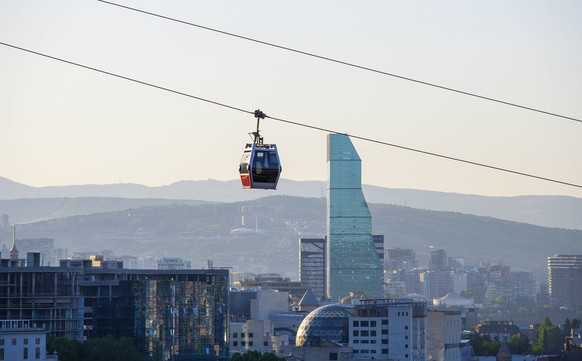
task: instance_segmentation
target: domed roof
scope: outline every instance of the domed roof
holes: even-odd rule
[[[347,306],[339,304],[329,304],[320,307],[314,310],[306,316],[299,327],[296,337],[296,346],[300,347],[305,346],[321,346],[330,343],[348,343],[349,319],[352,315]]]

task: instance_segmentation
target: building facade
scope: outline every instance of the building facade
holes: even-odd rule
[[[548,257],[548,289],[551,305],[561,307],[568,307],[577,310],[582,310],[582,283],[582,254],[578,255],[557,255]]]
[[[0,320],[0,360],[28,360],[43,361],[47,360],[46,349],[46,340],[47,330],[28,320]]]
[[[427,359],[435,361],[461,361],[461,343],[462,323],[460,311],[449,311],[427,310]]]
[[[325,297],[326,281],[326,267],[325,263],[326,259],[326,242],[324,238],[301,238],[299,241],[299,281],[311,290],[316,297],[320,300]]]
[[[360,304],[354,306],[355,316],[349,318],[349,345],[353,350],[354,359],[374,359],[424,361],[426,357],[426,303],[414,301],[407,299],[375,299],[373,300],[362,300]]]
[[[372,235],[372,219],[361,186],[361,161],[348,136],[341,134],[329,134],[327,141],[328,181],[327,192],[327,226],[326,273],[327,277],[326,294],[329,299],[336,300],[347,295],[350,291],[357,292],[362,292],[368,297],[377,298],[382,296],[383,274],[383,266],[378,256]]]
[[[170,359],[177,360],[228,360],[228,308],[229,270],[214,269],[196,270],[131,270],[116,268],[94,267],[92,260],[64,260],[59,267],[3,267],[0,271],[0,319],[29,320],[55,336],[60,336],[79,341],[102,336],[129,337],[134,338],[138,350],[146,356],[146,360]]]

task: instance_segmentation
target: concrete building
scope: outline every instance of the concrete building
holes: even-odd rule
[[[440,298],[454,291],[454,279],[453,275],[450,271],[446,270],[433,269],[423,272],[421,279],[424,284],[425,289],[424,294],[428,299]]]
[[[274,290],[266,289],[264,290],[244,290],[231,292],[229,302],[230,316],[229,345],[231,354],[237,352],[242,353],[250,350],[264,352],[273,352],[280,356],[288,352],[298,327],[304,315],[290,313],[288,292],[281,292]]]
[[[327,154],[328,168],[327,205],[327,230],[326,269],[327,279],[326,294],[329,299],[336,300],[347,295],[350,291],[362,292],[368,297],[382,297],[383,273],[383,266],[376,250],[376,246],[372,237],[372,219],[361,186],[361,161],[348,136],[341,134],[329,134],[327,141],[328,150]]]
[[[426,357],[426,303],[414,301],[409,299],[371,299],[362,300],[360,304],[354,306],[355,315],[349,319],[349,344],[353,349],[354,358],[363,359],[374,359],[424,361]]]
[[[427,360],[440,361],[461,361],[461,337],[462,329],[461,312],[455,311],[438,311],[429,309],[427,312]]]
[[[582,254],[578,255],[555,255],[548,258],[548,289],[551,306],[568,307],[578,311],[582,310],[582,283]]]
[[[326,267],[325,263],[326,259],[326,242],[324,238],[301,238],[299,241],[299,281],[310,289],[316,297],[320,300],[325,297],[326,281]]]
[[[43,361],[47,360],[46,349],[46,341],[47,331],[30,320],[0,320],[0,360],[38,360]]]

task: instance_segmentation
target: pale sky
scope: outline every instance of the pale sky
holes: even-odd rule
[[[582,184],[582,123],[492,103],[316,59],[87,0],[17,1],[0,0],[0,42],[8,43],[250,111],[258,108],[275,117],[576,184]],[[355,64],[582,119],[582,2],[578,1],[271,1],[139,1],[119,0],[121,4]],[[256,120],[250,115],[97,73],[0,45],[0,176],[32,186],[127,183],[160,186],[183,180],[238,179],[238,161]],[[358,140],[352,140],[362,159],[362,183],[392,188],[409,188],[486,195],[559,194],[582,197],[581,189],[498,172]],[[297,180],[326,180],[326,133],[270,120],[260,123],[265,142],[278,145],[283,168],[282,178]]]

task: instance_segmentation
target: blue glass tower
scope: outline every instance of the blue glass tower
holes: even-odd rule
[[[336,300],[341,297],[347,296],[350,291],[363,292],[366,297],[373,298],[382,297],[383,283],[383,268],[375,247],[372,235],[372,219],[361,186],[361,161],[348,136],[340,134],[329,134],[327,144],[328,177],[327,198],[327,260],[326,264],[327,282],[326,292],[329,299]]]

